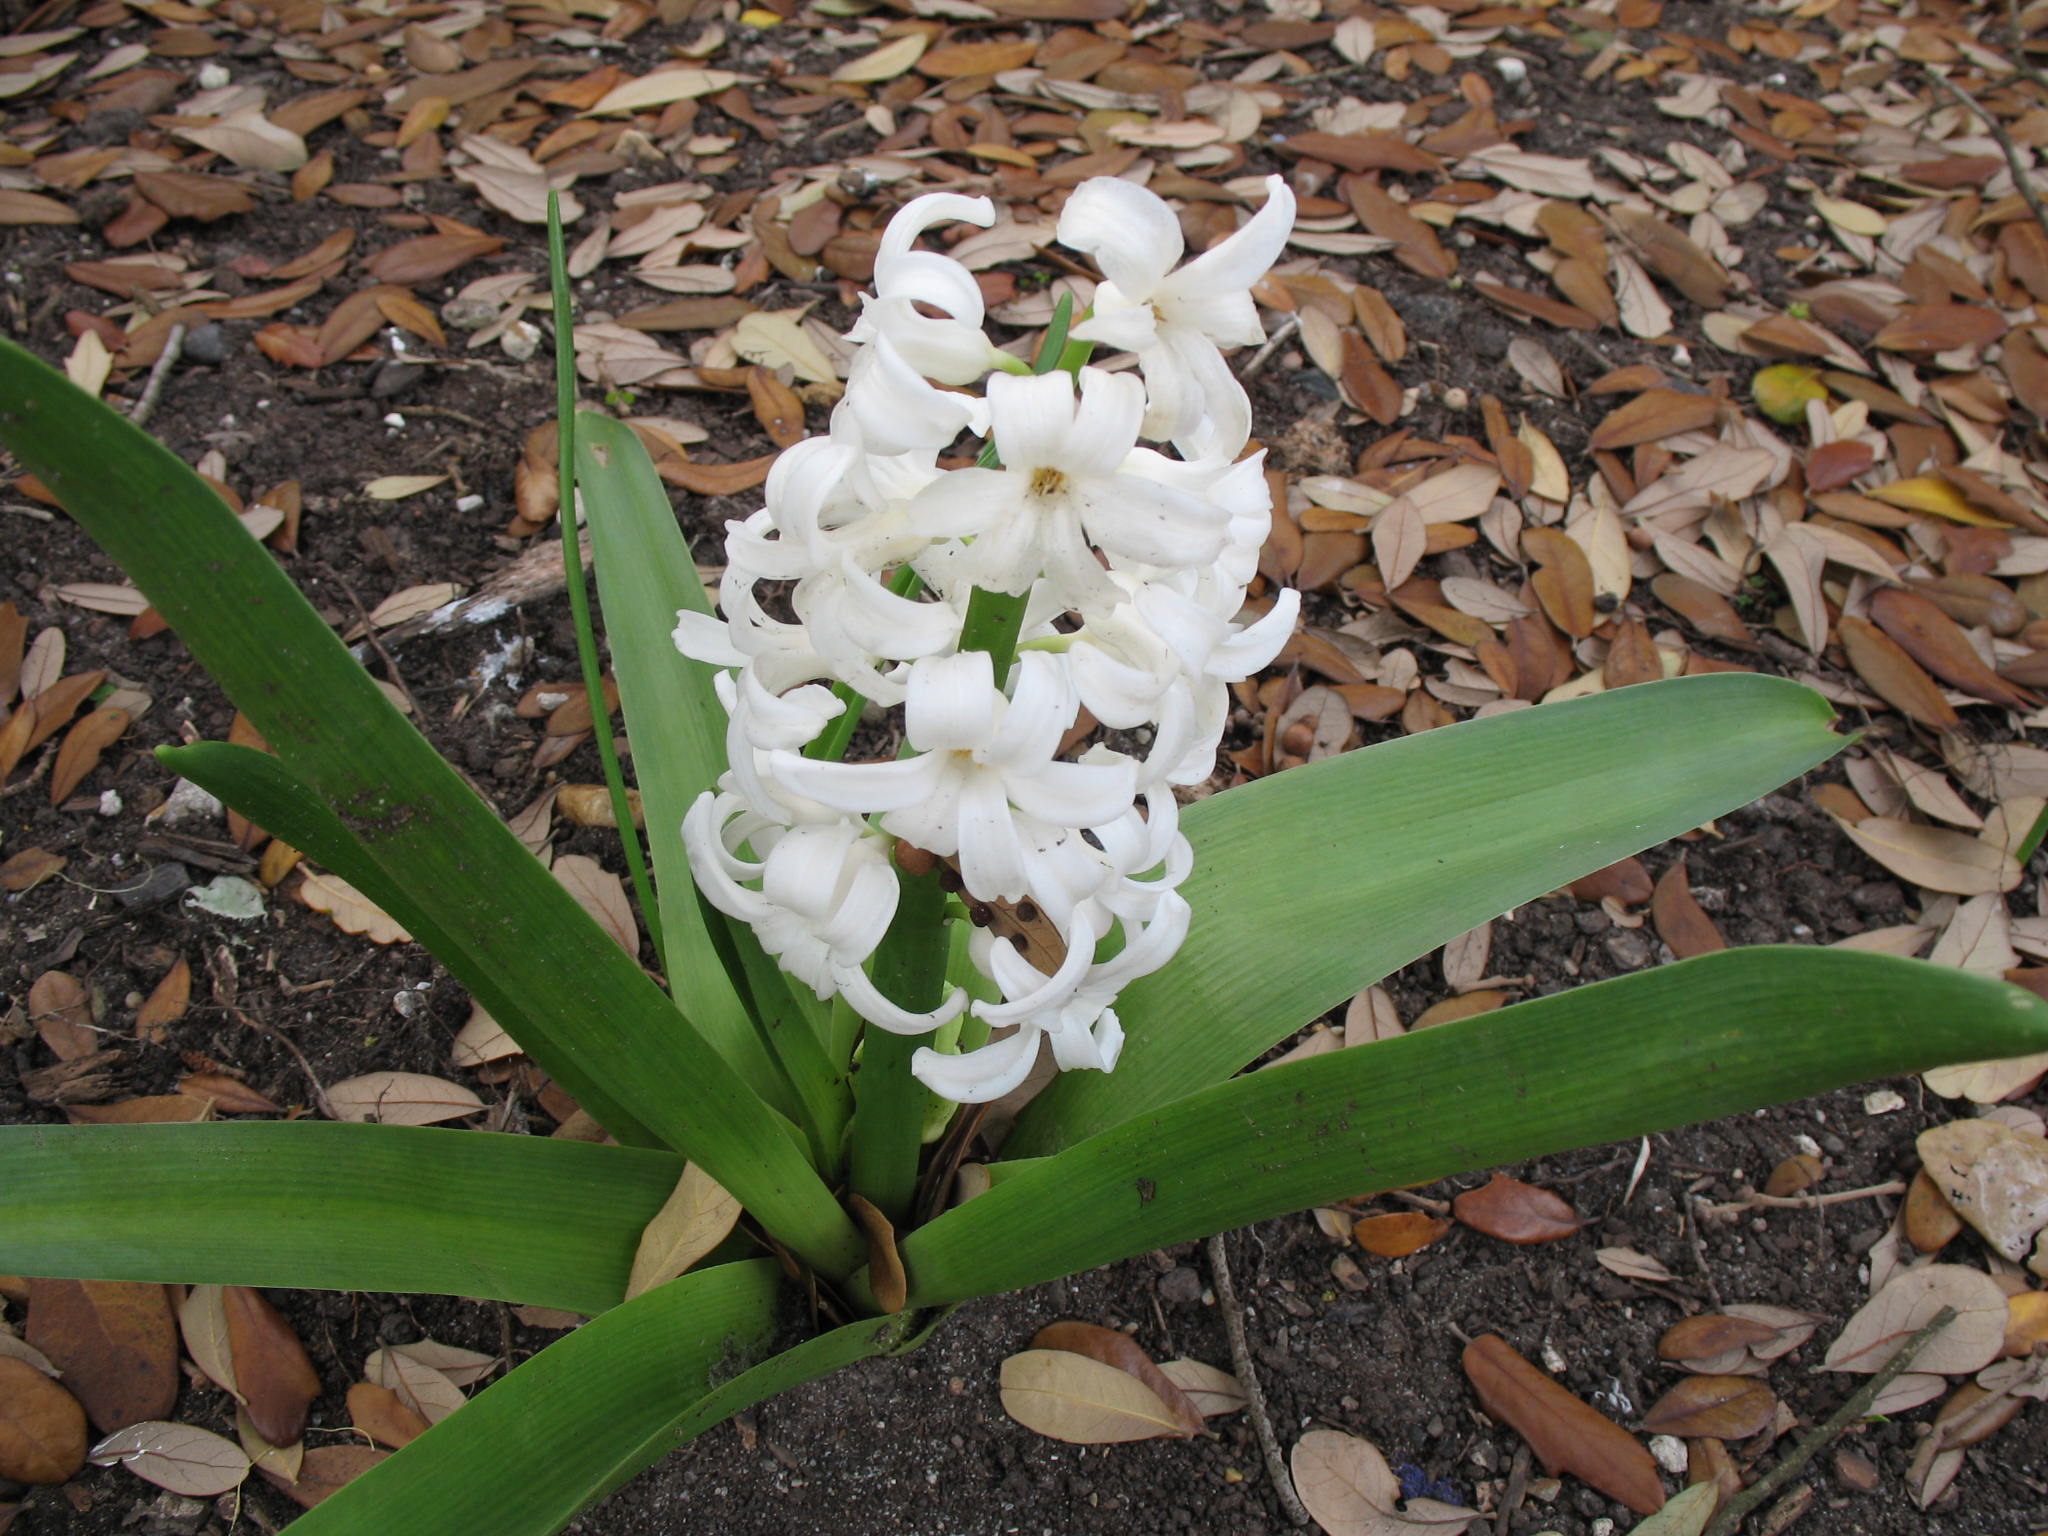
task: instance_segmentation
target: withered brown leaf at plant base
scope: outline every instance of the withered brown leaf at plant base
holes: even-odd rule
[[[1685,858],[1680,857],[1658,881],[1651,902],[1651,916],[1659,935],[1679,959],[1688,959],[1726,949],[1726,941],[1691,892]]]
[[[1549,1475],[1568,1472],[1639,1514],[1653,1514],[1666,1500],[1654,1458],[1635,1438],[1524,1359],[1497,1334],[1483,1334],[1466,1346],[1460,1361],[1486,1413],[1525,1439]]]
[[[1645,1412],[1643,1430],[1653,1434],[1670,1434],[1685,1438],[1711,1437],[1723,1440],[1743,1440],[1771,1425],[1779,1401],[1764,1382],[1749,1376],[1697,1375],[1679,1381]]]
[[[1419,1210],[1371,1215],[1361,1218],[1352,1225],[1352,1236],[1361,1248],[1378,1257],[1390,1259],[1405,1257],[1435,1242],[1449,1230],[1452,1224],[1450,1219]]]
[[[63,1372],[66,1386],[81,1401],[93,1423],[104,1431],[168,1415],[175,1403],[179,1379],[177,1332],[168,1293],[163,1285],[143,1282],[31,1279],[25,1337]]]
[[[1996,675],[1961,629],[1932,599],[1918,592],[1897,588],[1882,588],[1871,595],[1870,616],[1903,650],[1934,676],[1975,697],[2016,710],[2029,707],[2039,701]]]
[[[674,1190],[641,1234],[624,1295],[627,1300],[681,1275],[723,1241],[741,1215],[740,1203],[696,1164],[686,1162]]]
[[[397,1071],[379,1071],[348,1079],[327,1088],[325,1096],[337,1119],[401,1125],[426,1125],[466,1117],[488,1107],[473,1091],[461,1085],[429,1075]]]
[[[1031,1341],[1034,1350],[1063,1350],[1088,1357],[1131,1375],[1155,1393],[1188,1435],[1201,1433],[1203,1415],[1190,1397],[1152,1361],[1127,1334],[1081,1321],[1059,1321],[1042,1328]]]
[[[1843,614],[1835,626],[1851,668],[1881,698],[1915,722],[1937,731],[1955,730],[1960,719],[1932,679],[1895,640],[1869,621]]]
[[[1559,1240],[1577,1232],[1587,1224],[1569,1204],[1554,1193],[1495,1172],[1487,1186],[1458,1195],[1451,1204],[1457,1221],[1486,1235],[1517,1244],[1540,1244]]]
[[[251,1422],[264,1439],[274,1445],[289,1445],[301,1439],[310,1405],[320,1394],[321,1383],[302,1345],[288,1323],[261,1292],[247,1286],[227,1286],[222,1295],[236,1384]]]
[[[1808,486],[1811,491],[1824,492],[1838,489],[1849,484],[1869,469],[1874,461],[1875,453],[1870,444],[1856,440],[1842,440],[1814,447],[1807,455],[1805,464]]]
[[[0,1478],[33,1485],[63,1484],[83,1466],[87,1444],[86,1413],[74,1395],[23,1359],[0,1355]]]
[[[1658,649],[1653,643],[1647,627],[1640,619],[1626,618],[1617,623],[1601,670],[1603,683],[1609,690],[1662,679],[1665,675]]]
[[[31,983],[27,999],[28,1022],[35,1027],[42,1042],[63,1062],[85,1058],[100,1049],[100,1036],[94,1025],[91,1002],[83,984],[66,972],[52,970],[44,972]]]
[[[1983,347],[2006,334],[2006,322],[1992,309],[1977,305],[1929,304],[1908,306],[1873,337],[1871,344],[1881,350],[1916,353],[1937,353],[1964,347]]]

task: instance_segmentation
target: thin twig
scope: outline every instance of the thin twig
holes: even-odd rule
[[[2015,67],[2048,96],[2048,78],[2028,57],[2026,51],[2026,36],[2022,23],[2022,9],[2018,0],[2008,0],[2008,19],[2012,36],[2013,60]]]
[[[1295,1489],[1279,1446],[1257,1378],[1244,1323],[1227,1258],[1224,1233],[1208,1239],[1207,1254],[1230,1346],[1234,1371],[1247,1396],[1247,1411],[1260,1444],[1275,1493],[1291,1523],[1306,1527],[1312,1522]]]
[[[1299,312],[1289,315],[1277,325],[1273,333],[1237,372],[1240,382],[1248,381],[1259,372],[1274,353],[1300,326]]]
[[[236,1006],[227,1005],[227,1011],[243,1024],[280,1042],[297,1061],[311,1086],[316,1105],[324,1116],[332,1121],[342,1118],[335,1110],[325,1090],[307,1058],[295,1042],[274,1027],[253,1017]]]
[[[162,350],[151,371],[142,394],[128,417],[132,425],[143,426],[153,413],[161,396],[169,375],[182,354],[186,331],[185,325],[181,322],[171,325]]]
[[[1867,1382],[1822,1423],[1806,1433],[1777,1465],[1753,1484],[1729,1498],[1701,1536],[1734,1536],[1749,1513],[1799,1473],[1819,1452],[1866,1414],[1887,1385],[1905,1370],[1930,1341],[1957,1316],[1955,1308],[1944,1305],[1929,1322],[1908,1338],[1898,1351]]]
[[[1875,1185],[1817,1195],[1773,1196],[1761,1193],[1753,1193],[1735,1201],[1698,1207],[1702,1214],[1713,1216],[1732,1214],[1759,1207],[1794,1208],[1818,1208],[1860,1200],[1902,1194],[1908,1189],[1905,1182],[1897,1180]]]
[[[2048,234],[2048,207],[2032,184],[2030,173],[2010,132],[1968,92],[1928,65],[1922,65],[1923,72],[1935,85],[1948,93],[1983,121],[1987,130],[2002,149],[2017,188],[2044,234]]]

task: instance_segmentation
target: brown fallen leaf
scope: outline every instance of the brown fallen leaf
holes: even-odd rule
[[[1659,879],[1652,897],[1651,916],[1659,935],[1679,959],[1687,959],[1724,949],[1728,946],[1711,919],[1691,893],[1686,862],[1681,856]]]
[[[398,1450],[428,1430],[430,1423],[406,1405],[391,1389],[366,1382],[351,1385],[347,1395],[347,1406],[352,1424],[382,1445]]]
[[[151,1031],[183,1018],[189,1003],[192,970],[182,955],[163,976],[137,1011],[135,1029],[138,1036],[145,1036]]]
[[[174,1406],[179,1382],[177,1331],[168,1293],[163,1285],[143,1282],[31,1279],[26,1338],[55,1364],[95,1425],[107,1432],[141,1421],[163,1419]]]
[[[1453,1212],[1459,1222],[1489,1236],[1517,1244],[1540,1244],[1559,1240],[1578,1232],[1586,1223],[1570,1205],[1554,1193],[1495,1172],[1487,1186],[1458,1195],[1453,1201]]]
[[[1856,440],[1843,440],[1815,447],[1808,453],[1805,466],[1809,489],[1815,492],[1833,491],[1849,484],[1869,469],[1874,461],[1874,451],[1870,444]]]
[[[1461,1365],[1488,1415],[1514,1429],[1528,1443],[1549,1475],[1568,1472],[1639,1514],[1653,1514],[1666,1500],[1654,1458],[1635,1438],[1524,1359],[1497,1334],[1483,1334],[1466,1346]]]
[[[1614,449],[1634,446],[1681,433],[1712,426],[1723,403],[1711,396],[1690,394],[1667,388],[1650,389],[1604,418],[1588,440],[1593,449]]]
[[[251,1457],[233,1442],[212,1432],[182,1423],[156,1420],[129,1424],[91,1447],[88,1458],[101,1466],[118,1465],[152,1483],[186,1497],[208,1498],[239,1486],[250,1471]]]
[[[1602,679],[1608,691],[1664,678],[1662,662],[1646,625],[1640,619],[1626,618],[1617,623],[1601,671]]]
[[[1700,634],[1744,650],[1755,650],[1755,644],[1746,625],[1726,598],[1697,581],[1674,572],[1665,572],[1652,579],[1652,591],[1661,601]]]
[[[41,1040],[63,1062],[79,1060],[94,1054],[101,1048],[100,1032],[94,1027],[90,1000],[83,985],[68,973],[51,970],[43,973],[30,985],[27,1001],[29,1022],[34,1025]]]
[[[2025,1259],[2037,1234],[2048,1225],[2048,1139],[2017,1130],[1993,1120],[1980,1118],[1954,1121],[1922,1132],[1916,1143],[1926,1173],[1954,1212],[1978,1231],[1992,1248],[2015,1264]]]
[[[1901,1214],[1901,1224],[1905,1238],[1916,1251],[1925,1254],[1937,1253],[1959,1234],[1964,1224],[1962,1218],[1942,1194],[1939,1186],[1924,1167],[1917,1171],[1908,1187]]]
[[[1824,1356],[1822,1369],[1871,1373],[1883,1367],[1918,1329],[1931,1321],[1943,1307],[1955,1308],[1956,1317],[1924,1345],[1912,1362],[1915,1374],[1970,1374],[1999,1357],[2008,1313],[2004,1291],[1983,1271],[1953,1264],[1934,1264],[1897,1273],[1846,1324]]]
[[[1870,617],[1911,657],[1934,676],[1975,697],[2010,708],[2029,708],[2039,700],[1997,676],[1962,630],[1930,597],[1916,591],[1883,587],[1870,596]]]
[[[1366,1216],[1353,1223],[1352,1236],[1362,1249],[1379,1257],[1393,1259],[1407,1256],[1436,1241],[1453,1225],[1449,1219],[1419,1210]]]
[[[305,1453],[298,1478],[290,1481],[266,1467],[259,1468],[270,1482],[304,1508],[313,1508],[342,1487],[386,1459],[392,1452],[361,1445],[330,1445],[313,1448]]]
[[[1065,1350],[1031,1349],[1006,1358],[1000,1370],[1000,1396],[1005,1412],[1017,1422],[1046,1437],[1078,1444],[1105,1444],[1166,1437],[1181,1438],[1188,1434],[1183,1424],[1149,1387],[1128,1373],[1094,1359]]]
[[[2019,884],[2023,874],[2012,855],[1979,839],[1957,832],[1887,817],[1871,817],[1853,824],[1837,821],[1855,844],[1887,869],[1924,888],[1968,897],[2010,891]]]
[[[1031,1347],[1036,1350],[1063,1350],[1088,1357],[1133,1376],[1156,1395],[1189,1436],[1202,1432],[1202,1413],[1188,1395],[1162,1371],[1126,1333],[1079,1321],[1059,1321],[1042,1328],[1033,1338]]]
[[[1546,526],[1524,529],[1522,536],[1523,553],[1540,564],[1530,582],[1547,618],[1560,630],[1576,639],[1591,635],[1600,617],[1595,604],[1596,586],[1591,564],[1582,546],[1559,528]]]
[[[321,1383],[298,1337],[272,1303],[257,1290],[244,1286],[227,1286],[222,1295],[236,1386],[252,1424],[265,1441],[280,1446],[293,1444],[302,1437],[310,1404],[320,1395]]]
[[[1423,1498],[1410,1499],[1399,1511],[1400,1481],[1378,1449],[1365,1439],[1335,1431],[1312,1430],[1297,1440],[1289,1459],[1289,1471],[1302,1504],[1326,1536],[1454,1536],[1482,1518],[1476,1511]]]
[[[1644,1432],[1691,1438],[1711,1437],[1722,1440],[1743,1440],[1770,1425],[1779,1401],[1764,1382],[1749,1376],[1698,1375],[1679,1381],[1645,1412],[1643,1426]]]
[[[742,1213],[739,1201],[693,1163],[686,1162],[675,1189],[641,1234],[624,1295],[627,1300],[681,1275],[723,1241]]]
[[[27,1361],[0,1354],[0,1477],[32,1485],[63,1484],[83,1467],[87,1445],[86,1413],[75,1396]]]
[[[1775,1166],[1765,1183],[1763,1193],[1776,1198],[1788,1197],[1810,1189],[1825,1177],[1827,1167],[1821,1159],[1810,1154],[1801,1153],[1785,1159]]]
[[[1935,731],[1955,730],[1961,721],[1933,680],[1898,643],[1869,621],[1845,614],[1838,620],[1837,631],[1851,668],[1880,697],[1910,719]]]
[[[1726,304],[1734,279],[1714,257],[1684,232],[1649,211],[1616,205],[1605,215],[1646,266],[1695,303],[1714,311]]]
[[[1653,884],[1647,871],[1638,859],[1632,856],[1572,882],[1567,888],[1568,893],[1580,901],[1599,902],[1610,898],[1627,905],[1638,905],[1650,899],[1653,892]]]
[[[68,863],[67,858],[40,847],[31,847],[20,851],[0,863],[0,888],[12,894],[25,892],[61,871]]]
[[[1768,1323],[1753,1319],[1715,1313],[1705,1313],[1681,1320],[1660,1336],[1657,1351],[1659,1359],[1678,1361],[1697,1360],[1771,1341],[1777,1337],[1779,1330]]]
[[[2004,335],[2008,327],[1996,311],[1984,306],[1956,304],[1909,305],[1874,335],[1871,344],[1882,350],[1917,353],[1941,352],[1963,347],[1982,347]]]

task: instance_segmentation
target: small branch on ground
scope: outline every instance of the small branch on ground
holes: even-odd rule
[[[340,1120],[324,1088],[307,1058],[295,1042],[274,1027],[257,1019],[236,1006],[228,1005],[227,1011],[241,1023],[278,1041],[296,1060],[310,1084],[316,1105],[324,1116],[331,1120]]]
[[[1930,66],[1922,65],[1922,72],[1938,88],[1948,94],[1981,120],[2004,154],[2016,186],[2044,234],[2048,234],[2048,209],[2032,182],[2028,168],[2010,131],[2001,123],[1967,91]]]
[[[1818,1208],[1865,1199],[1903,1194],[1908,1186],[1904,1181],[1889,1181],[1881,1184],[1817,1195],[1773,1196],[1761,1193],[1753,1193],[1734,1201],[1697,1207],[1701,1215],[1716,1216],[1732,1214],[1759,1207],[1790,1208]]]
[[[1777,1465],[1747,1488],[1729,1498],[1701,1536],[1734,1536],[1749,1514],[1804,1469],[1819,1452],[1867,1414],[1880,1394],[1957,1315],[1955,1308],[1944,1305],[1927,1324],[1911,1335],[1889,1361],[1822,1423],[1806,1433]]]
[[[172,325],[166,338],[163,348],[150,373],[143,392],[129,416],[130,423],[138,427],[145,424],[153,413],[160,399],[169,375],[182,354],[186,331],[185,325],[181,322]]]
[[[1207,1254],[1231,1350],[1233,1370],[1247,1396],[1247,1411],[1260,1444],[1275,1493],[1289,1520],[1298,1527],[1311,1525],[1311,1518],[1299,1499],[1281,1451],[1261,1391],[1225,1249],[1225,1234],[1217,1234],[1206,1241]]]
[[[1276,326],[1273,333],[1246,362],[1238,371],[1240,382],[1248,381],[1260,371],[1275,352],[1300,327],[1299,313],[1289,315]]]

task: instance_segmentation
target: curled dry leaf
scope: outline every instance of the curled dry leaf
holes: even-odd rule
[[[741,1214],[741,1204],[696,1164],[686,1162],[675,1189],[641,1234],[624,1297],[629,1299],[681,1275],[724,1240]]]
[[[1916,1145],[1928,1177],[1954,1212],[1978,1231],[2000,1255],[2016,1264],[2025,1258],[2037,1234],[2048,1225],[2048,1138],[2016,1131],[1996,1121],[1978,1118],[1930,1128],[1918,1137]]]
[[[588,856],[571,854],[558,858],[553,867],[555,877],[628,955],[638,953],[639,931],[621,880]]]
[[[1318,1430],[1303,1435],[1290,1454],[1289,1468],[1302,1504],[1327,1536],[1420,1536],[1427,1531],[1452,1536],[1481,1517],[1477,1512],[1425,1499],[1411,1500],[1405,1511],[1396,1512],[1401,1484],[1380,1451],[1368,1441],[1341,1432]]]
[[[1625,1278],[1654,1283],[1671,1283],[1677,1278],[1664,1263],[1653,1256],[1628,1247],[1604,1247],[1596,1250],[1594,1257],[1603,1268]]]
[[[908,1299],[907,1275],[898,1248],[893,1224],[877,1207],[860,1195],[854,1194],[847,1197],[851,1211],[867,1242],[869,1258],[869,1283],[877,1302],[885,1312],[901,1311]]]
[[[62,1371],[68,1388],[83,1403],[93,1423],[105,1431],[164,1416],[175,1404],[179,1378],[177,1333],[168,1293],[164,1285],[144,1282],[31,1279],[26,1338]]]
[[[298,895],[307,907],[327,914],[342,931],[363,936],[379,944],[413,941],[411,935],[398,923],[347,882],[330,873],[309,870],[303,876]]]
[[[1702,1536],[1720,1504],[1722,1493],[1713,1480],[1690,1485],[1674,1496],[1657,1512],[1633,1527],[1629,1536]]]
[[[82,1467],[85,1459],[87,1431],[86,1413],[72,1393],[24,1360],[0,1354],[0,1476],[21,1484],[48,1485],[64,1483]]]
[[[1823,1358],[1822,1369],[1868,1373],[1881,1369],[1913,1333],[1932,1320],[1943,1307],[1954,1307],[1957,1316],[1923,1347],[1912,1363],[1916,1374],[1961,1374],[1976,1371],[1999,1356],[2008,1312],[2004,1291],[1984,1272],[1958,1265],[1934,1264],[1896,1274],[1848,1321]]]
[[[1203,1414],[1173,1380],[1164,1374],[1127,1334],[1079,1321],[1059,1321],[1041,1329],[1032,1341],[1032,1349],[1063,1350],[1082,1355],[1130,1374],[1151,1390],[1188,1435],[1200,1433]]]
[[[1785,1159],[1775,1166],[1766,1181],[1763,1192],[1775,1198],[1788,1197],[1802,1192],[1822,1181],[1826,1173],[1826,1166],[1821,1159],[1810,1154],[1801,1153]]]
[[[337,1119],[400,1125],[427,1125],[460,1118],[480,1112],[487,1107],[475,1093],[461,1085],[424,1074],[382,1070],[350,1079],[327,1088],[327,1098]]]
[[[1496,1173],[1485,1187],[1456,1196],[1452,1209],[1458,1221],[1489,1236],[1519,1244],[1547,1243],[1567,1237],[1581,1229],[1586,1223],[1567,1202],[1554,1193]]]
[[[88,1459],[101,1466],[121,1465],[147,1481],[186,1497],[209,1498],[239,1486],[250,1470],[251,1460],[237,1444],[209,1431],[176,1422],[148,1421],[126,1426],[92,1447]]]
[[[1151,1389],[1133,1375],[1089,1357],[1064,1350],[1031,1349],[1006,1358],[1001,1368],[1000,1391],[1004,1410],[1012,1419],[1039,1434],[1070,1443],[1103,1444],[1186,1435],[1185,1426]]]
[[[1678,1382],[1645,1413],[1644,1432],[1691,1438],[1709,1437],[1724,1440],[1743,1440],[1771,1425],[1779,1400],[1761,1380],[1747,1376],[1695,1375]]]
[[[1636,1439],[1522,1358],[1499,1335],[1487,1334],[1474,1339],[1463,1351],[1462,1365],[1487,1414],[1516,1430],[1530,1445],[1549,1474],[1569,1472],[1638,1513],[1651,1514],[1663,1504],[1665,1496],[1653,1457]]]

